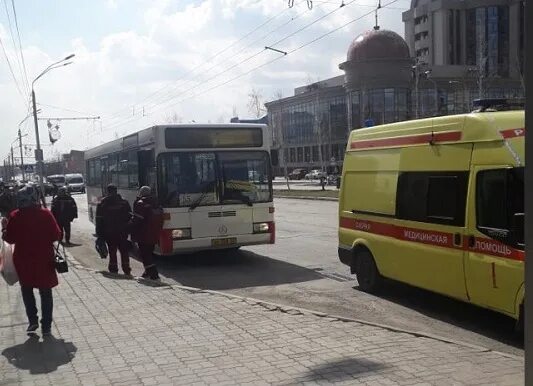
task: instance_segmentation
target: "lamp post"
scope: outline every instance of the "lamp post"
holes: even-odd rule
[[[466,90],[465,83],[464,81],[452,80],[448,82],[451,85],[461,85],[462,89],[462,104],[461,111],[462,113],[467,112],[466,103]]]
[[[435,116],[437,116],[439,111],[438,94],[437,82],[430,77],[431,73],[431,70],[428,70],[424,72],[424,73],[426,80],[430,81],[433,84],[434,88],[434,104]]]
[[[44,192],[44,167],[43,162],[44,158],[40,143],[37,114],[36,101],[34,86],[35,82],[51,70],[71,64],[73,62],[65,62],[76,56],[72,54],[63,59],[54,63],[53,63],[43,70],[32,82],[32,88],[31,92],[32,100],[33,114],[35,130],[36,142],[35,158],[36,162],[37,170],[39,177],[39,183],[42,195]]]

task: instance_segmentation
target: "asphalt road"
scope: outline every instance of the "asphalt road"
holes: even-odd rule
[[[354,276],[350,275],[349,268],[340,263],[337,256],[337,202],[290,199],[276,199],[277,240],[275,245],[255,246],[231,252],[215,252],[157,258],[157,263],[165,282],[232,293],[296,307],[300,307],[431,334],[486,347],[490,349],[519,355],[523,354],[523,342],[513,331],[514,321],[502,315],[422,290],[397,283],[389,283],[379,296],[370,295],[359,290]],[[72,241],[78,245],[68,249],[83,264],[90,267],[105,270],[107,261],[99,259],[94,249],[93,225],[88,221],[86,200],[84,195],[75,195],[79,210],[79,218],[74,222]],[[142,265],[134,260],[133,273],[139,276],[142,272]]]

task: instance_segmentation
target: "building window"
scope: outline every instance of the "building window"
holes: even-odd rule
[[[352,92],[351,94],[352,112],[351,110],[352,118],[352,128],[349,129],[353,129],[361,127],[361,121],[360,100],[360,94],[357,90],[357,92]]]
[[[305,146],[307,147],[304,147],[304,162],[311,162],[311,148],[309,146]]]
[[[297,150],[297,162],[303,162],[303,147],[298,147]]]
[[[485,76],[490,77],[498,76],[507,77],[509,74],[509,8],[506,6],[491,6],[467,10],[467,64],[472,65],[476,65],[481,68]]]
[[[318,162],[320,160],[319,157],[319,147],[317,146],[313,146],[312,149],[312,158],[313,162]]]

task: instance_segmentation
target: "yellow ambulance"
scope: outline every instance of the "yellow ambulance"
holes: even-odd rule
[[[385,277],[491,309],[522,321],[524,298],[524,152],[525,119],[524,111],[494,111],[495,100],[478,101],[479,109],[475,113],[407,121],[351,131],[344,162],[339,203],[339,259],[356,274],[361,290],[372,292],[379,288]]]

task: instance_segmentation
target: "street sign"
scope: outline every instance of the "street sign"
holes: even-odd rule
[[[34,173],[34,165],[24,165],[24,167],[23,168],[25,173]]]

